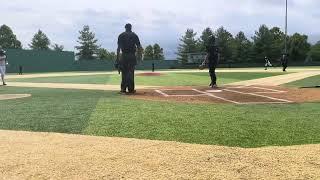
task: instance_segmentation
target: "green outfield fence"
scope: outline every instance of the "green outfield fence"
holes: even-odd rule
[[[9,65],[6,70],[10,73],[18,73],[19,69],[19,65],[23,67],[23,72],[31,73],[42,72],[54,72],[77,71],[109,71],[114,70],[114,62],[110,60],[87,60],[75,61],[75,57],[74,52],[66,51],[61,52],[53,51],[20,50],[16,49],[7,49],[7,54]],[[198,64],[192,64],[184,65],[180,64],[177,60],[151,61],[147,60],[137,64],[137,70],[152,70],[152,64],[154,63],[156,70],[167,69],[193,69],[198,68]],[[260,63],[224,63],[219,65],[220,68],[234,68],[257,67],[264,67],[264,61]],[[288,66],[320,66],[320,62],[302,63],[295,63],[291,62]],[[273,62],[274,66],[278,66],[281,64]]]
[[[50,72],[69,71],[74,61],[74,53],[65,51],[63,52],[37,50],[39,51],[33,50],[26,50],[8,49],[7,52],[7,58],[9,65],[7,68],[8,73],[13,73],[18,72],[19,66],[22,66],[24,72]]]
[[[7,49],[7,54],[9,65],[7,68],[7,73],[18,73],[19,69],[19,65],[23,67],[23,73],[49,72],[53,72],[76,71],[109,71],[114,70],[114,61],[108,60],[85,60],[75,61],[75,57],[74,52],[65,51],[61,52],[54,51],[32,50]],[[154,63],[156,69],[172,69],[179,68],[179,63],[175,60],[167,60],[163,61],[143,61],[137,65],[137,69],[142,70],[147,70],[152,69],[152,64]]]

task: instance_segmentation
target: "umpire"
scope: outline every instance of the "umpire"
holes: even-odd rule
[[[134,74],[135,67],[137,63],[137,61],[136,52],[138,48],[139,54],[142,50],[142,49],[139,38],[133,31],[132,33],[132,25],[130,24],[126,24],[125,27],[125,32],[121,33],[118,38],[117,59],[118,68],[121,70],[122,74],[121,90],[120,93],[127,93],[127,89],[129,94],[133,94],[137,91],[135,91]],[[120,59],[120,51],[122,52],[121,57]]]

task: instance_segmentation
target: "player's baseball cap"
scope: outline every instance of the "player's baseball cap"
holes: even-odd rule
[[[2,49],[0,49],[0,54],[2,54],[2,55],[6,53],[6,51]]]
[[[132,29],[132,25],[129,23],[125,25],[125,29],[127,30],[131,30]]]

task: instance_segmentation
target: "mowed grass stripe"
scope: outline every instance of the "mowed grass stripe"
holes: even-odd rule
[[[154,102],[128,99],[113,92],[72,90],[3,87],[0,93],[23,93],[32,94],[31,98],[12,100],[0,101],[0,129],[33,131],[42,132],[54,132],[132,138],[162,140],[201,144],[210,144],[237,147],[256,147],[277,145],[282,146],[320,143],[320,124],[319,115],[320,103],[272,105],[237,105],[215,104],[190,104],[182,103]]]
[[[209,84],[210,79],[207,72],[196,73],[167,73],[161,76],[136,76],[136,85],[162,86],[192,86],[205,85]],[[118,85],[120,82],[120,75],[91,75],[89,76],[72,76],[58,77],[36,78],[12,79],[9,80],[9,82],[21,82],[44,83],[64,83],[87,84],[103,84]],[[218,79],[219,84],[225,84],[234,82],[267,77],[279,75],[282,73],[247,73],[243,72],[237,73],[223,73],[217,73]]]
[[[93,111],[98,101],[104,94],[100,92],[77,90],[58,90],[42,88],[19,88],[7,87],[0,90],[1,94],[8,93],[17,93],[15,94],[23,93],[32,94],[32,97],[23,99],[9,100],[0,101],[0,129],[13,130],[21,130],[41,132],[51,132],[70,133],[81,134],[86,127],[90,116]]]
[[[129,100],[113,101],[113,99],[105,99],[101,98],[95,111],[91,116],[89,125],[84,133],[92,135],[122,137],[161,140],[166,140],[202,144],[211,144],[228,146],[247,147],[275,146],[320,143],[320,135],[316,132],[320,130],[320,123],[318,117],[320,113],[315,110],[320,107],[319,103],[310,104],[278,105],[239,106],[235,105],[202,105],[171,103],[166,103],[148,102],[137,100]]]

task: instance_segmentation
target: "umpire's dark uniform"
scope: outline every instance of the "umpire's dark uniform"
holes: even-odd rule
[[[119,58],[120,49],[122,53],[122,57],[119,61],[120,68],[122,73],[121,92],[125,93],[128,88],[128,93],[135,93],[134,72],[136,64],[137,64],[136,53],[137,48],[141,49],[141,45],[138,36],[133,32],[131,31],[132,27],[129,23],[126,26],[126,31],[119,35],[118,40],[118,56]]]

